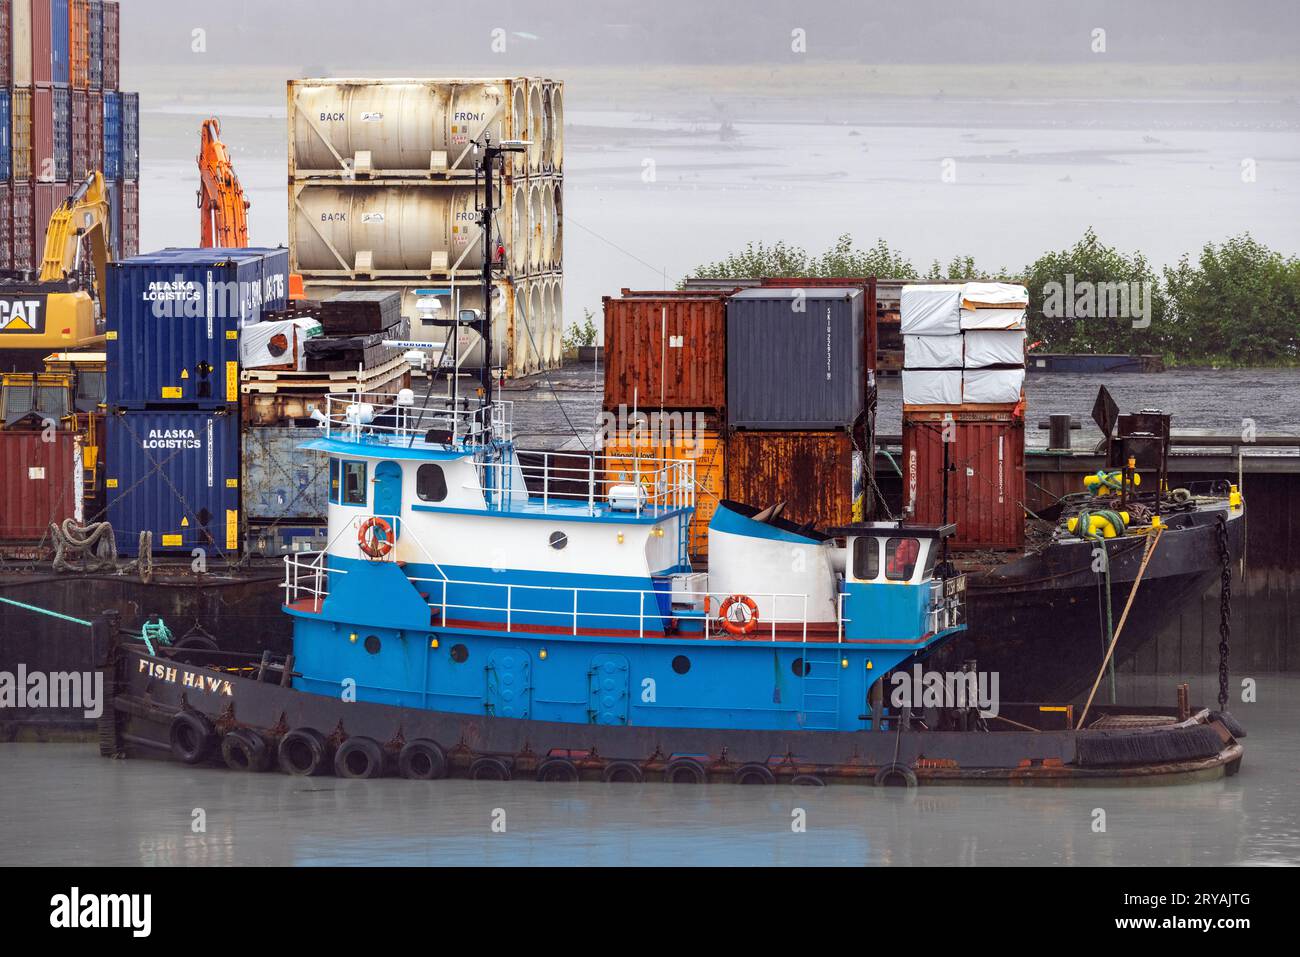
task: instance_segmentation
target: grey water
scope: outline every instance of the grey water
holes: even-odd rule
[[[663,785],[544,784],[529,782],[346,780],[243,773],[139,759],[103,760],[94,744],[3,744],[0,753],[0,865],[379,865],[412,866],[505,865],[535,866],[982,865],[1178,866],[1294,865],[1300,862],[1300,675],[1233,675],[1233,711],[1249,729],[1240,774],[1213,782],[1163,786],[1063,788],[948,786],[909,790],[846,786],[820,788]],[[1174,701],[1174,677],[1121,678],[1121,702]],[[1212,704],[1218,682],[1204,677],[1193,681],[1193,701]],[[1237,702],[1243,678],[1254,682],[1256,702]]]

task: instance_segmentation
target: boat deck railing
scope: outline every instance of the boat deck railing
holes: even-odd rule
[[[465,627],[514,633],[579,635],[603,631],[625,632],[627,637],[658,637],[664,634],[664,619],[701,622],[703,640],[734,639],[809,642],[810,627],[830,642],[829,626],[834,626],[834,643],[844,641],[844,593],[838,596],[836,622],[809,622],[808,594],[751,592],[747,595],[764,609],[799,608],[799,614],[776,615],[765,612],[749,633],[738,635],[728,631],[716,613],[728,595],[706,591],[692,592],[518,584],[408,576],[431,611],[430,626],[447,627],[449,622],[461,622]],[[329,569],[325,551],[286,556],[285,601],[290,606],[305,604],[316,613],[329,593],[328,576],[347,573],[346,569]],[[451,600],[454,592],[501,597],[499,601]],[[616,610],[590,607],[595,603],[612,601],[619,603]],[[629,609],[635,599],[636,611]],[[687,638],[698,633],[686,631]],[[671,608],[664,611],[665,599]]]
[[[575,464],[575,453],[522,452],[517,466],[509,460],[477,463],[478,485],[470,487],[483,493],[489,508],[505,511],[520,510],[579,513],[590,516],[623,514],[639,517],[695,507],[695,463],[689,459],[665,459],[596,453],[582,456],[585,461]]]
[[[490,404],[468,404],[463,400],[455,402],[448,397],[433,397],[418,406],[410,396],[378,393],[360,397],[343,394],[326,396],[323,418],[320,422],[326,437],[347,441],[399,445],[427,443],[442,446],[449,444],[479,445],[490,439],[509,441],[513,439],[513,403],[507,400],[495,400]]]

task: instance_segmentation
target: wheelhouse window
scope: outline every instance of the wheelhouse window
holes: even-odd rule
[[[427,502],[440,502],[445,500],[447,496],[447,486],[444,471],[440,465],[432,464],[423,464],[417,470],[416,490],[418,498]]]
[[[893,581],[909,581],[913,575],[919,555],[920,547],[919,539],[914,538],[890,538],[886,544],[886,579]]]
[[[869,536],[864,536],[856,539],[854,544],[853,559],[853,579],[861,581],[875,580],[879,573],[879,539]]]
[[[342,505],[366,505],[368,500],[367,477],[367,463],[362,461],[347,461],[342,463]]]
[[[332,504],[339,504],[340,498],[340,465],[339,460],[331,458],[329,462],[329,502]]]

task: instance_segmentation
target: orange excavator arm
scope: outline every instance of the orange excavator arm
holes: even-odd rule
[[[197,159],[202,181],[198,193],[201,226],[200,247],[244,248],[248,246],[247,212],[249,205],[230,160],[228,152],[220,137],[220,124],[216,118],[207,118],[201,126],[201,148]]]

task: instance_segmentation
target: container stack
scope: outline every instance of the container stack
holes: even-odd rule
[[[560,365],[563,329],[562,290],[563,84],[546,78],[481,79],[302,79],[288,82],[289,229],[292,270],[303,276],[307,297],[322,300],[343,291],[385,289],[399,293],[403,315],[415,316],[420,290],[437,290],[448,315],[483,309],[481,286],[482,244],[478,221],[474,142],[488,132],[494,141],[528,140],[528,150],[512,158],[498,196],[501,207],[495,223],[496,256],[505,274],[494,284],[490,307],[494,367],[513,377]],[[441,344],[446,327],[413,321],[412,337]],[[472,344],[461,367],[482,365],[482,351]]]
[[[110,243],[113,259],[135,255],[139,247],[139,94],[119,91],[119,4],[113,0],[0,0],[0,270],[33,271],[40,269],[47,227],[54,210],[93,169],[103,171],[111,204]]]
[[[208,560],[235,557],[241,550],[240,423],[240,357],[242,340],[271,311],[287,307],[288,250],[250,249],[170,249],[113,263],[109,267],[106,310],[107,362],[106,485],[107,511],[121,551],[130,555],[148,541],[154,552],[188,554],[203,548]]]
[[[1019,550],[1024,543],[1024,401],[1027,289],[1015,284],[970,282],[904,286],[901,293],[901,330],[904,342],[903,407],[904,502],[914,520],[924,523],[957,522],[957,532],[950,545],[964,549]]]

